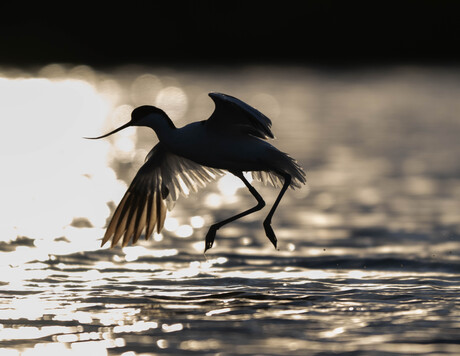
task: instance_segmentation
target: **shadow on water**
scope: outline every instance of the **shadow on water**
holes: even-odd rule
[[[0,157],[3,166],[0,238],[0,346],[5,354],[119,355],[150,354],[352,354],[457,354],[458,348],[460,269],[460,186],[458,161],[460,124],[457,119],[460,70],[454,69],[400,67],[330,73],[304,68],[255,67],[230,71],[173,70],[141,67],[102,73],[85,66],[69,67],[53,64],[36,73],[0,72],[0,117],[11,117],[13,123],[9,134],[0,134],[0,144],[6,144]],[[218,231],[215,247],[203,255],[204,237],[209,225],[255,203],[252,198],[230,175],[179,202],[166,219],[164,231],[132,247],[109,249],[99,247],[106,222],[144,158],[156,140],[149,130],[127,130],[104,141],[88,143],[80,138],[108,131],[125,122],[134,106],[150,103],[163,108],[178,126],[208,117],[213,108],[208,91],[219,91],[240,97],[272,118],[277,146],[299,160],[306,169],[309,189],[288,191],[272,223],[281,245],[275,250],[263,233],[264,210]],[[23,132],[24,116],[42,120],[43,136]],[[278,191],[255,184],[270,206]]]

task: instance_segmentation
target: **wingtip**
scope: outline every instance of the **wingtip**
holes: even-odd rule
[[[218,92],[209,92],[208,95],[210,97],[214,100],[216,98],[220,98],[225,100],[226,99],[236,99],[236,98],[230,95]]]

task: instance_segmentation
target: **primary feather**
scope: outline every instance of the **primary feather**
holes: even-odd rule
[[[229,95],[218,93],[209,93],[209,95],[215,103],[215,110],[206,122],[206,126],[220,130],[224,130],[229,133],[244,134],[249,134],[263,139],[274,138],[271,128],[272,123],[270,119],[256,109],[236,98]]]

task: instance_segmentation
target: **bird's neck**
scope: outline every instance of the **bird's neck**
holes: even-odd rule
[[[171,139],[176,128],[174,124],[169,118],[165,118],[164,120],[157,120],[149,125],[147,126],[154,130],[158,138],[161,142],[168,143]]]

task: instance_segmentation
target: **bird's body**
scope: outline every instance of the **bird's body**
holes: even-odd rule
[[[293,159],[270,144],[265,139],[274,137],[270,129],[271,121],[260,112],[236,98],[224,94],[210,93],[216,105],[216,109],[208,120],[192,123],[178,129],[162,110],[151,106],[142,106],[135,109],[132,114],[132,120],[118,129],[97,138],[105,137],[129,126],[146,126],[152,128],[158,136],[159,143],[152,149],[116,210],[103,239],[103,244],[112,238],[112,247],[123,237],[123,246],[131,240],[135,243],[144,230],[147,239],[155,229],[160,233],[165,219],[168,202],[175,201],[181,193],[185,195],[228,171],[241,178],[258,202],[257,206],[211,226],[206,237],[206,250],[212,246],[216,232],[221,226],[260,209],[266,204],[262,198],[241,173],[249,170],[255,179],[270,183],[276,187],[282,185],[282,190],[264,222],[265,232],[276,248],[276,238],[270,224],[274,212],[281,198],[288,187],[299,187],[305,183],[305,175],[302,169]]]
[[[172,131],[171,136],[166,139],[161,141],[171,152],[179,156],[189,159],[202,165],[220,169],[249,171],[254,170],[263,170],[269,168],[263,162],[270,149],[276,149],[267,142],[255,137],[246,135],[229,135],[224,132],[207,127],[204,122],[195,122]],[[187,136],[186,140],[182,139]]]

